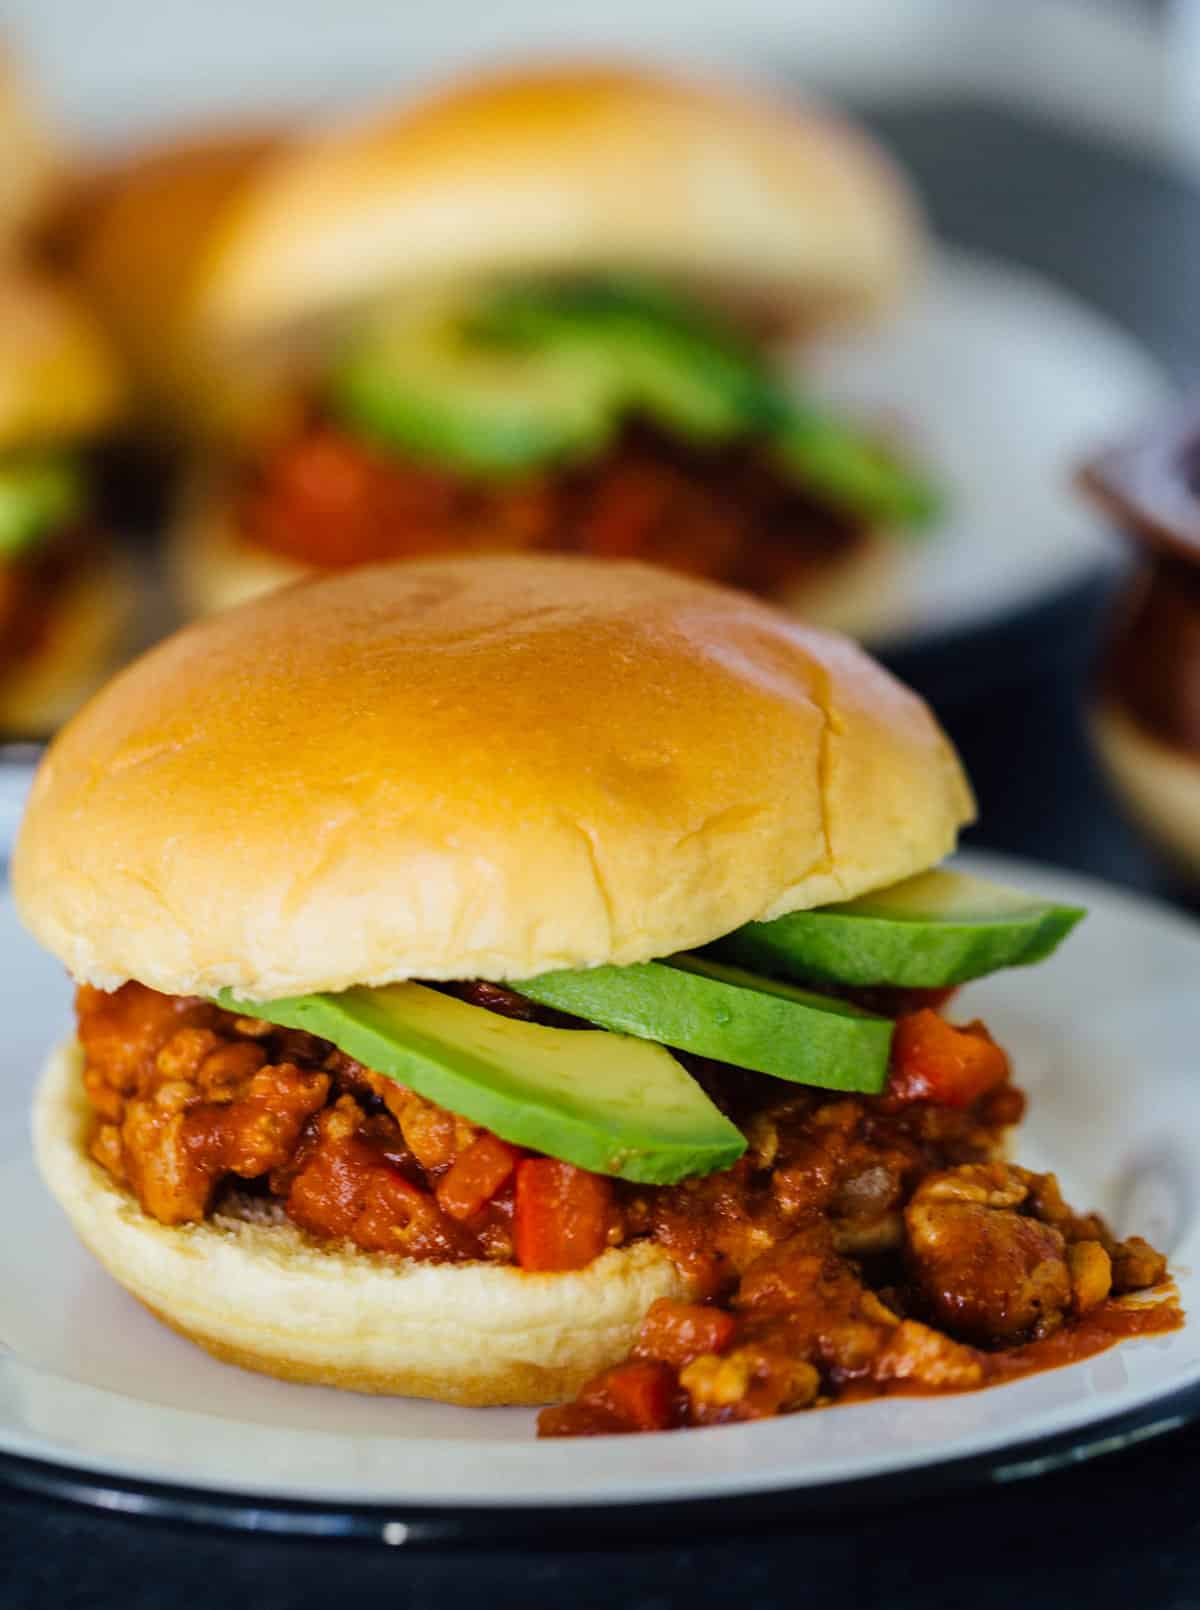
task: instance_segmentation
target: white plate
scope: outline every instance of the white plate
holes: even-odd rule
[[[911,544],[909,565],[883,647],[919,647],[921,640],[969,630],[986,622],[1020,614],[1112,564],[1118,550],[1102,519],[1072,486],[1073,472],[1086,455],[1141,425],[1162,407],[1168,391],[1161,370],[1134,339],[1086,304],[1033,272],[979,254],[943,249],[913,305],[890,323],[858,338],[826,343],[805,358],[801,374],[816,394],[844,401],[859,417],[899,421],[949,498],[947,517],[927,537]]]
[[[28,1152],[27,1111],[34,1070],[67,1021],[68,988],[57,967],[22,936],[7,898],[0,906],[0,1007],[9,1066],[0,1097],[0,1280],[0,1452],[38,1460],[119,1483],[159,1482],[258,1500],[310,1500],[335,1511],[353,1504],[573,1508],[799,1490],[816,1497],[829,1486],[943,1465],[1070,1433],[1170,1402],[1200,1382],[1200,1323],[1163,1338],[1131,1342],[1089,1361],[975,1395],[879,1401],[745,1426],[664,1435],[538,1443],[531,1411],[464,1409],[285,1385],[218,1364],[153,1321],[83,1254],[37,1180]],[[1185,919],[1104,886],[1019,863],[969,858],[974,868],[1091,907],[1091,917],[1049,963],[971,986],[966,999],[1012,1051],[1033,1108],[1017,1153],[1033,1167],[1057,1167],[1072,1202],[1100,1207],[1126,1232],[1139,1231],[1169,1251],[1186,1307],[1200,1310],[1200,995],[1200,930]]]

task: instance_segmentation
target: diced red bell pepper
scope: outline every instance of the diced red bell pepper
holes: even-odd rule
[[[612,1218],[612,1188],[609,1179],[551,1158],[528,1158],[519,1162],[516,1169],[514,1236],[517,1261],[522,1268],[539,1271],[565,1271],[585,1267],[605,1249]]]
[[[966,1107],[1008,1077],[1009,1065],[1005,1052],[991,1040],[982,1024],[974,1022],[962,1029],[950,1025],[933,1010],[925,1009],[898,1019],[892,1045],[892,1062],[886,1094],[898,1103],[925,1101],[952,1107]]]
[[[688,1303],[668,1298],[660,1298],[652,1304],[643,1322],[633,1351],[636,1358],[662,1361],[680,1370],[702,1354],[721,1353],[732,1341],[737,1326],[733,1316],[724,1310],[709,1305]]]
[[[677,1387],[675,1372],[666,1364],[658,1361],[636,1360],[609,1369],[585,1385],[578,1399],[579,1405],[613,1413],[623,1423],[639,1431],[666,1430],[672,1425]]]
[[[486,1132],[470,1145],[453,1163],[436,1188],[437,1201],[442,1210],[456,1220],[466,1220],[478,1213],[492,1198],[511,1176],[521,1155],[519,1149]]]

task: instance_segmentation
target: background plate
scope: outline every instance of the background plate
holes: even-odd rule
[[[76,1495],[105,1501],[106,1484],[172,1483],[208,1493],[207,1519],[229,1502],[301,1500],[336,1514],[354,1505],[564,1509],[803,1490],[817,1498],[831,1487],[995,1459],[1014,1445],[1080,1446],[1096,1439],[1090,1428],[1178,1414],[1200,1379],[1200,1327],[1124,1346],[1085,1363],[978,1394],[870,1403],[748,1426],[652,1437],[537,1443],[530,1411],[464,1409],[290,1386],[223,1367],[154,1323],[85,1256],[36,1179],[28,1153],[27,1112],[34,1071],[66,1020],[68,990],[57,967],[22,936],[7,900],[0,907],[0,998],[11,1065],[0,1096],[0,1216],[20,1230],[0,1246],[0,1450],[72,1473]],[[1019,863],[971,856],[971,868],[1091,906],[1091,917],[1060,954],[1039,968],[972,985],[965,998],[1012,1051],[1033,1107],[1017,1152],[1032,1167],[1056,1166],[1070,1200],[1102,1208],[1125,1231],[1140,1231],[1170,1251],[1185,1305],[1200,1312],[1200,1097],[1199,931],[1187,920],[1093,883]]]
[[[891,322],[854,340],[828,341],[806,356],[800,375],[818,395],[843,401],[857,417],[896,420],[947,495],[947,514],[928,534],[908,541],[908,567],[898,587],[895,618],[877,646],[885,650],[918,650],[934,639],[970,633],[986,622],[1018,615],[1079,585],[1116,561],[1116,547],[1102,520],[1071,484],[1075,467],[1098,447],[1135,428],[1164,403],[1168,390],[1161,369],[1132,337],[1087,304],[1030,270],[985,255],[943,248],[913,303]]]

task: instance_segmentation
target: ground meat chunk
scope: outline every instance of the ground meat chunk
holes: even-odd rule
[[[249,1181],[266,1174],[292,1156],[305,1121],[325,1104],[329,1078],[287,1065],[262,1067],[233,1084],[225,1084],[216,1100],[205,1100],[197,1085],[182,1079],[165,1079],[153,1092],[129,1102],[119,1131],[125,1175],[155,1218],[170,1225],[203,1218],[218,1182],[231,1173]]]
[[[481,1127],[427,1100],[408,1088],[387,1077],[367,1072],[366,1081],[398,1123],[406,1145],[422,1168],[434,1176],[447,1170],[483,1133]]]
[[[320,1115],[287,1182],[285,1204],[289,1216],[303,1228],[323,1237],[350,1240],[364,1249],[438,1261],[457,1261],[473,1256],[471,1239],[461,1234],[454,1221],[442,1213],[432,1195],[405,1174],[406,1152],[396,1146],[393,1125],[373,1123],[352,1096],[344,1095]],[[271,1182],[279,1189],[285,1182],[276,1174]]]
[[[967,1165],[930,1176],[918,1187],[906,1209],[907,1251],[911,1272],[934,1320],[951,1334],[991,1346],[1049,1333],[1060,1324],[1071,1303],[1072,1286],[1064,1236],[1056,1227],[1019,1211],[1030,1193],[1022,1172],[1006,1164]]]
[[[218,1183],[229,1174],[253,1180],[282,1165],[294,1152],[306,1121],[327,1101],[329,1076],[284,1062],[270,1065],[268,1049],[254,1038],[228,1037],[218,1027],[231,1020],[215,1006],[195,999],[167,997],[130,983],[111,995],[85,988],[80,991],[80,1035],[85,1055],[85,1086],[103,1119],[93,1140],[92,1155],[134,1190],[148,1212],[167,1225],[196,1221],[209,1210]]]

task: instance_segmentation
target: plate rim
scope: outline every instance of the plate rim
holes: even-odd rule
[[[558,1506],[533,1503],[481,1505],[423,1505],[411,1501],[335,1502],[267,1497],[259,1494],[118,1476],[75,1465],[0,1452],[0,1489],[114,1515],[241,1535],[252,1534],[281,1539],[363,1542],[385,1547],[434,1548],[450,1545],[518,1549],[545,1544],[549,1532],[556,1548],[585,1549],[607,1539],[667,1541],[708,1521],[722,1535],[765,1530],[804,1511],[810,1515],[843,1512],[848,1499],[857,1510],[905,1505],[925,1498],[1031,1481],[1169,1437],[1200,1419],[1199,1381],[1140,1406],[1082,1426],[951,1459],[809,1486],[786,1486],[706,1497],[691,1495],[628,1503],[597,1501]]]

